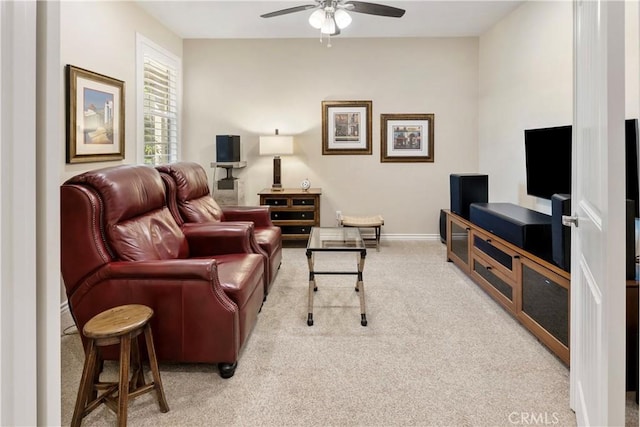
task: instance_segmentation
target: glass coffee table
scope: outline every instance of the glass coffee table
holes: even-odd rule
[[[309,272],[308,318],[307,322],[308,326],[313,326],[313,302],[314,292],[318,290],[315,280],[315,275],[357,275],[357,279],[355,291],[359,293],[361,320],[361,326],[367,326],[363,278],[363,271],[366,254],[366,248],[358,228],[346,227],[312,227],[306,250],[306,255],[308,260]],[[354,252],[357,256],[357,271],[316,271],[314,268],[314,256],[316,252]]]

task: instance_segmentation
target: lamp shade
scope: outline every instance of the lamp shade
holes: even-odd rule
[[[260,155],[280,155],[293,154],[294,142],[293,136],[275,135],[268,136],[261,136],[259,140],[259,147]]]

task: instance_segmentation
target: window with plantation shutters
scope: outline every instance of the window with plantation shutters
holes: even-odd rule
[[[142,144],[142,163],[150,165],[156,165],[175,162],[179,159],[179,86],[180,60],[138,34],[138,89],[139,93],[138,122],[142,131],[139,137]]]

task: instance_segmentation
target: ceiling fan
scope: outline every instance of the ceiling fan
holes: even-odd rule
[[[315,4],[310,4],[293,7],[272,12],[261,15],[262,18],[268,18],[307,10],[316,9],[309,17],[309,22],[312,27],[320,30],[322,35],[334,36],[340,34],[340,30],[345,28],[351,23],[352,19],[347,11],[359,13],[398,18],[404,16],[405,10],[389,6],[367,2],[351,0],[315,0]]]

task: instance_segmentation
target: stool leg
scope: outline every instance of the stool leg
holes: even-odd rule
[[[157,361],[150,324],[147,324],[144,331],[150,367],[153,375],[154,387],[156,391],[159,405],[162,413],[169,412],[169,407],[164,392]]]
[[[129,333],[120,337],[120,375],[119,382],[118,403],[117,422],[119,427],[125,427],[127,422],[127,413],[129,385],[129,372],[131,352],[131,338]]]
[[[93,339],[89,339],[87,346],[87,354],[79,387],[78,394],[71,423],[71,427],[76,427],[80,426],[89,397],[93,388],[93,381],[97,356],[97,350]]]
[[[104,361],[102,358],[101,350],[99,346],[95,346],[96,352],[96,357],[94,369],[93,380],[93,384],[100,384],[100,376],[103,370],[104,366]],[[98,391],[96,387],[92,387],[90,394],[90,401],[96,399],[98,396]]]
[[[130,392],[135,390],[145,385],[145,381],[143,367],[141,362],[139,346],[138,337],[134,337],[133,340],[131,350],[131,370],[133,374],[131,378],[129,388]]]

